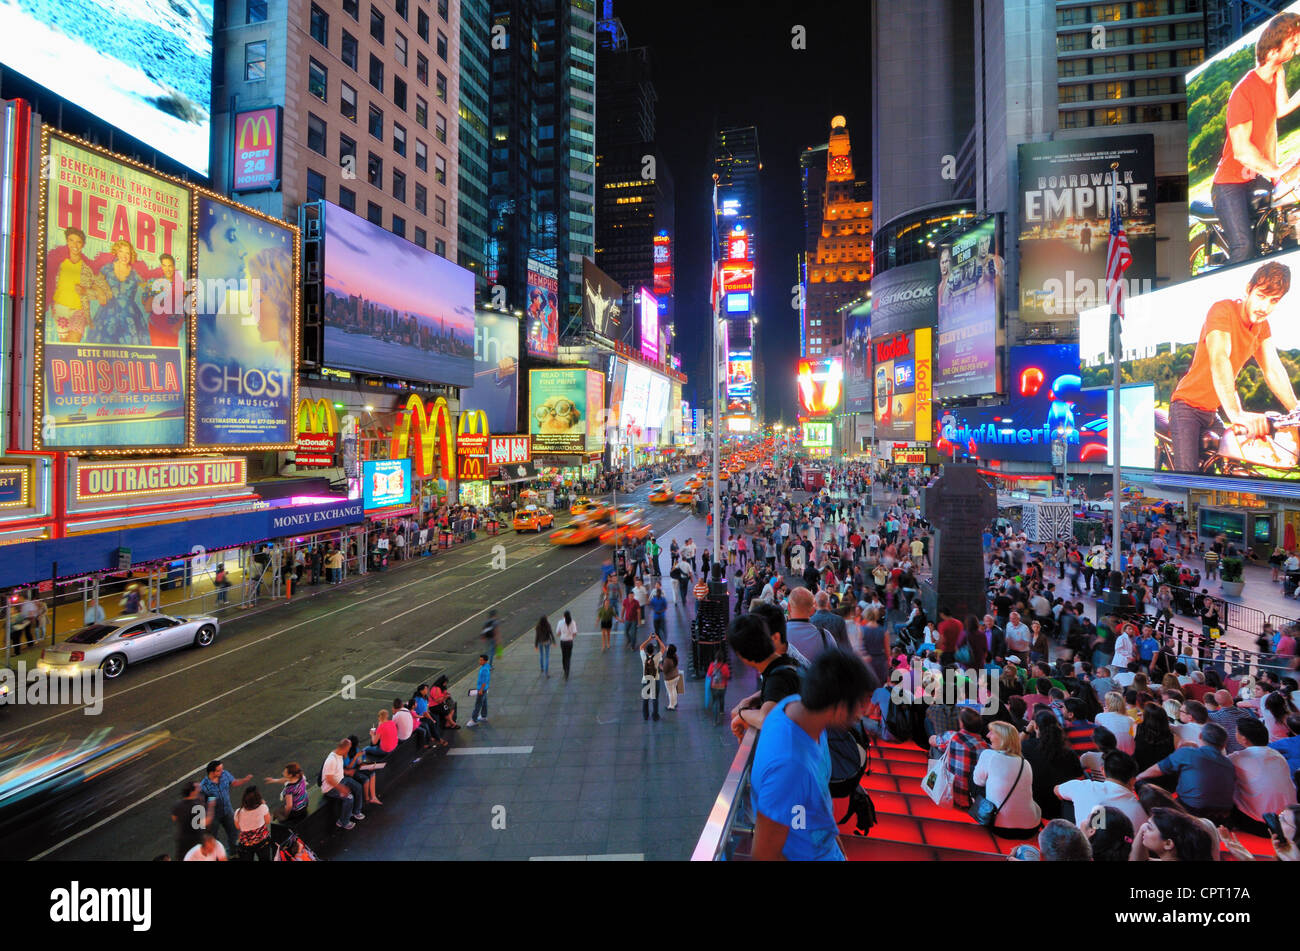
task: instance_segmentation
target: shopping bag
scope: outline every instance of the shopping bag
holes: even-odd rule
[[[948,768],[948,753],[946,749],[944,755],[937,759],[929,760],[926,774],[922,781],[923,790],[935,804],[945,808],[953,805],[953,788],[954,778],[953,774]]]

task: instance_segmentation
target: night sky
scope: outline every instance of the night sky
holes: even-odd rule
[[[712,135],[716,128],[756,125],[761,159],[762,219],[756,223],[758,246],[757,274],[762,375],[767,419],[794,422],[797,412],[794,372],[798,349],[798,312],[791,307],[791,287],[798,280],[796,257],[802,246],[804,228],[799,161],[803,148],[826,143],[832,115],[845,114],[853,142],[855,175],[862,180],[870,178],[870,4],[862,0],[855,2],[681,2],[677,0],[614,0],[614,14],[624,23],[630,47],[649,46],[657,95],[656,118],[659,150],[671,169],[676,187],[677,283],[675,290],[679,350],[689,381],[683,396],[696,405],[695,384],[704,379],[703,393],[707,393],[711,218]],[[806,50],[791,49],[792,29],[797,23],[807,28]]]

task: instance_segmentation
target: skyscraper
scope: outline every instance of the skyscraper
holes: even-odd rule
[[[714,172],[717,176],[720,214],[723,220],[719,227],[720,239],[725,243],[726,237],[738,223],[750,237],[751,256],[756,244],[756,224],[761,218],[761,202],[758,181],[758,173],[762,167],[756,126],[746,126],[720,130],[715,136],[714,149]],[[720,253],[725,257],[725,248],[720,246]]]
[[[457,224],[458,240],[458,263],[474,272],[480,296],[486,289],[489,188],[489,96],[490,92],[489,59],[489,0],[461,0],[461,37],[459,100],[459,167],[458,171],[459,199]]]

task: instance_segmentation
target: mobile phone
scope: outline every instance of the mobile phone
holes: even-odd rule
[[[1282,829],[1278,814],[1269,812],[1263,815],[1263,820],[1272,835],[1276,837],[1284,843],[1288,841]]]

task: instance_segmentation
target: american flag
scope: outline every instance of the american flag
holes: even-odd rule
[[[1124,315],[1124,287],[1123,276],[1132,261],[1129,245],[1122,223],[1119,204],[1112,199],[1110,218],[1110,228],[1107,255],[1106,273],[1107,293],[1111,311],[1122,319]]]

